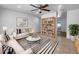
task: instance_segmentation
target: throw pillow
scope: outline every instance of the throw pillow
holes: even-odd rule
[[[13,48],[9,46],[5,45],[4,46],[3,44],[2,49],[3,54],[14,54],[15,53]]]
[[[9,41],[10,39],[9,35],[7,35],[9,34],[5,35],[5,42]]]

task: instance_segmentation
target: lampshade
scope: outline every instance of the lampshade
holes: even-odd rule
[[[3,31],[6,31],[7,29],[7,27],[5,26],[3,26]]]

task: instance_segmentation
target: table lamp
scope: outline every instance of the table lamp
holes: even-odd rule
[[[5,36],[6,34],[7,27],[5,26],[3,26],[3,31]]]

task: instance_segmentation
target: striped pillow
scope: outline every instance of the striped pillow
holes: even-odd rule
[[[3,54],[14,54],[15,53],[13,48],[5,45],[3,45],[2,48]]]
[[[5,36],[5,42],[9,41],[10,39],[9,35],[7,33]]]

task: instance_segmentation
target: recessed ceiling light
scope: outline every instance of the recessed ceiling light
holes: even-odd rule
[[[36,13],[37,14],[39,14],[38,10]]]
[[[17,8],[21,8],[20,4],[19,6],[18,4]]]

